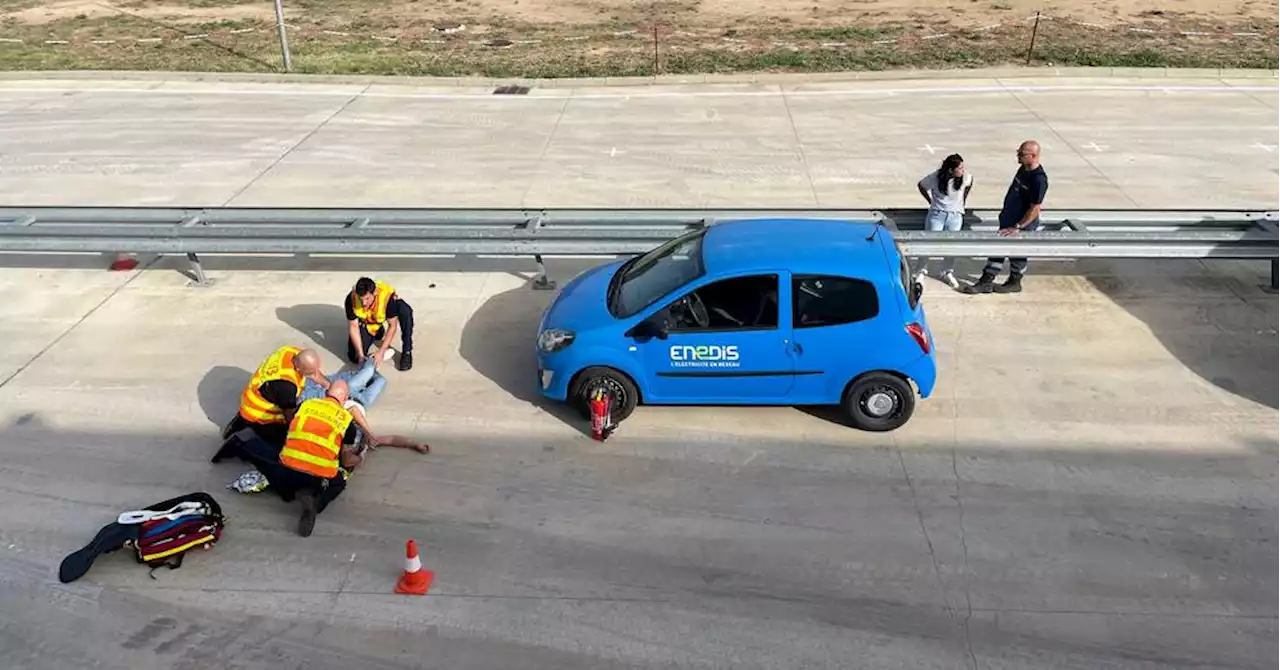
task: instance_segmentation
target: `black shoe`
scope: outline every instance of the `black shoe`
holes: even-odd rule
[[[308,537],[312,534],[317,516],[317,501],[314,491],[300,491],[297,496],[302,505],[302,512],[299,521],[298,528],[298,532],[302,537]]]
[[[967,294],[980,294],[991,293],[995,287],[994,283],[995,275],[984,272],[976,283],[970,285],[963,288],[963,292]]]
[[[114,522],[102,528],[88,545],[64,558],[59,569],[59,580],[63,583],[74,581],[86,574],[97,557],[103,554],[112,552],[122,548],[130,541],[137,541],[141,524],[122,524]]]
[[[1021,282],[1021,275],[1012,273],[1002,285],[994,286],[994,291],[998,293],[1016,293],[1022,291]]]
[[[225,440],[211,460],[212,463],[218,463],[224,459],[235,457],[245,460],[242,449],[243,445],[243,441],[238,436],[234,435],[228,439]]]
[[[412,367],[412,352],[402,352],[397,363],[397,369],[400,371],[409,371]]]
[[[245,422],[242,416],[237,413],[224,427],[222,430],[221,436],[223,440],[227,440],[234,434],[245,428]]]

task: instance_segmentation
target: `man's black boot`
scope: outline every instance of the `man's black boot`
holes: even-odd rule
[[[211,460],[212,463],[218,463],[223,460],[228,458],[237,457],[241,460],[245,460],[243,453],[243,442],[239,436],[233,434],[229,439],[225,440]]]
[[[995,287],[994,283],[995,275],[988,272],[984,271],[979,280],[975,283],[965,287],[962,291],[967,294],[978,294],[991,293]]]
[[[1021,282],[1022,278],[1020,274],[1015,273],[1011,273],[1004,283],[994,287],[994,291],[998,293],[1016,293],[1022,290]]]
[[[304,537],[309,537],[313,531],[318,511],[316,495],[313,491],[305,490],[299,492],[297,496],[302,506],[302,512],[299,520],[298,529],[298,534]]]
[[[401,352],[397,365],[397,369],[401,371],[406,371],[412,368],[412,352]]]

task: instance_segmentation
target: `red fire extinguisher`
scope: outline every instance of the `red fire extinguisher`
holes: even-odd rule
[[[589,403],[592,433],[592,438],[597,441],[604,441],[613,430],[610,413],[611,407],[611,398],[598,388]]]

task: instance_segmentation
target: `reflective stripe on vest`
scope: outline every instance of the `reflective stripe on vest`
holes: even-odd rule
[[[291,422],[284,447],[279,455],[281,464],[294,470],[327,479],[336,476],[339,468],[339,457],[344,437],[353,420],[353,416],[331,397],[306,400],[300,407]]]
[[[376,335],[380,332],[387,319],[386,311],[390,300],[395,292],[394,288],[384,282],[376,282],[374,303],[371,308],[367,309],[362,305],[360,297],[352,290],[351,297],[353,309],[357,319],[363,323],[371,334]]]
[[[262,363],[242,392],[239,411],[241,416],[248,421],[261,424],[285,423],[285,417],[282,409],[261,395],[260,387],[265,383],[278,380],[288,381],[294,384],[300,397],[305,382],[303,375],[294,368],[294,358],[302,349],[291,346],[285,346],[276,351]]]

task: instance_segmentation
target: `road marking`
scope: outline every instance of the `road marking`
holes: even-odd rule
[[[1262,149],[1268,153],[1272,153],[1276,147],[1276,145],[1270,145],[1264,144],[1260,142],[1255,142],[1252,146],[1256,148]]]
[[[928,151],[932,156],[937,150],[942,148],[940,147],[936,148],[927,143],[922,147],[918,147],[918,151]]]
[[[294,84],[285,89],[268,88],[274,84],[263,84],[261,89],[235,89],[216,84],[209,88],[184,87],[184,82],[144,82],[157,87],[130,89],[122,88],[6,86],[6,80],[0,78],[0,91],[14,93],[66,93],[149,94],[231,96],[351,97],[395,99],[457,99],[483,101],[487,104],[515,104],[532,101],[561,101],[568,96],[576,100],[650,98],[722,98],[745,97],[818,97],[964,94],[1007,94],[1015,92],[1123,92],[1190,91],[1205,93],[1277,92],[1277,86],[1125,86],[1071,85],[1010,88],[1002,86],[909,88],[865,88],[810,90],[785,90],[775,87],[768,90],[631,92],[625,93],[586,93],[592,87],[572,89],[540,89],[538,95],[524,96],[493,96],[490,87],[467,93],[453,92],[427,93],[358,92],[359,87],[348,86],[334,90],[303,90],[318,84]],[[625,88],[642,89],[637,86]]]
[[[1099,146],[1096,142],[1092,142],[1086,145],[1082,145],[1082,148],[1092,149],[1097,152],[1101,152],[1109,147],[1107,145],[1103,145]]]

